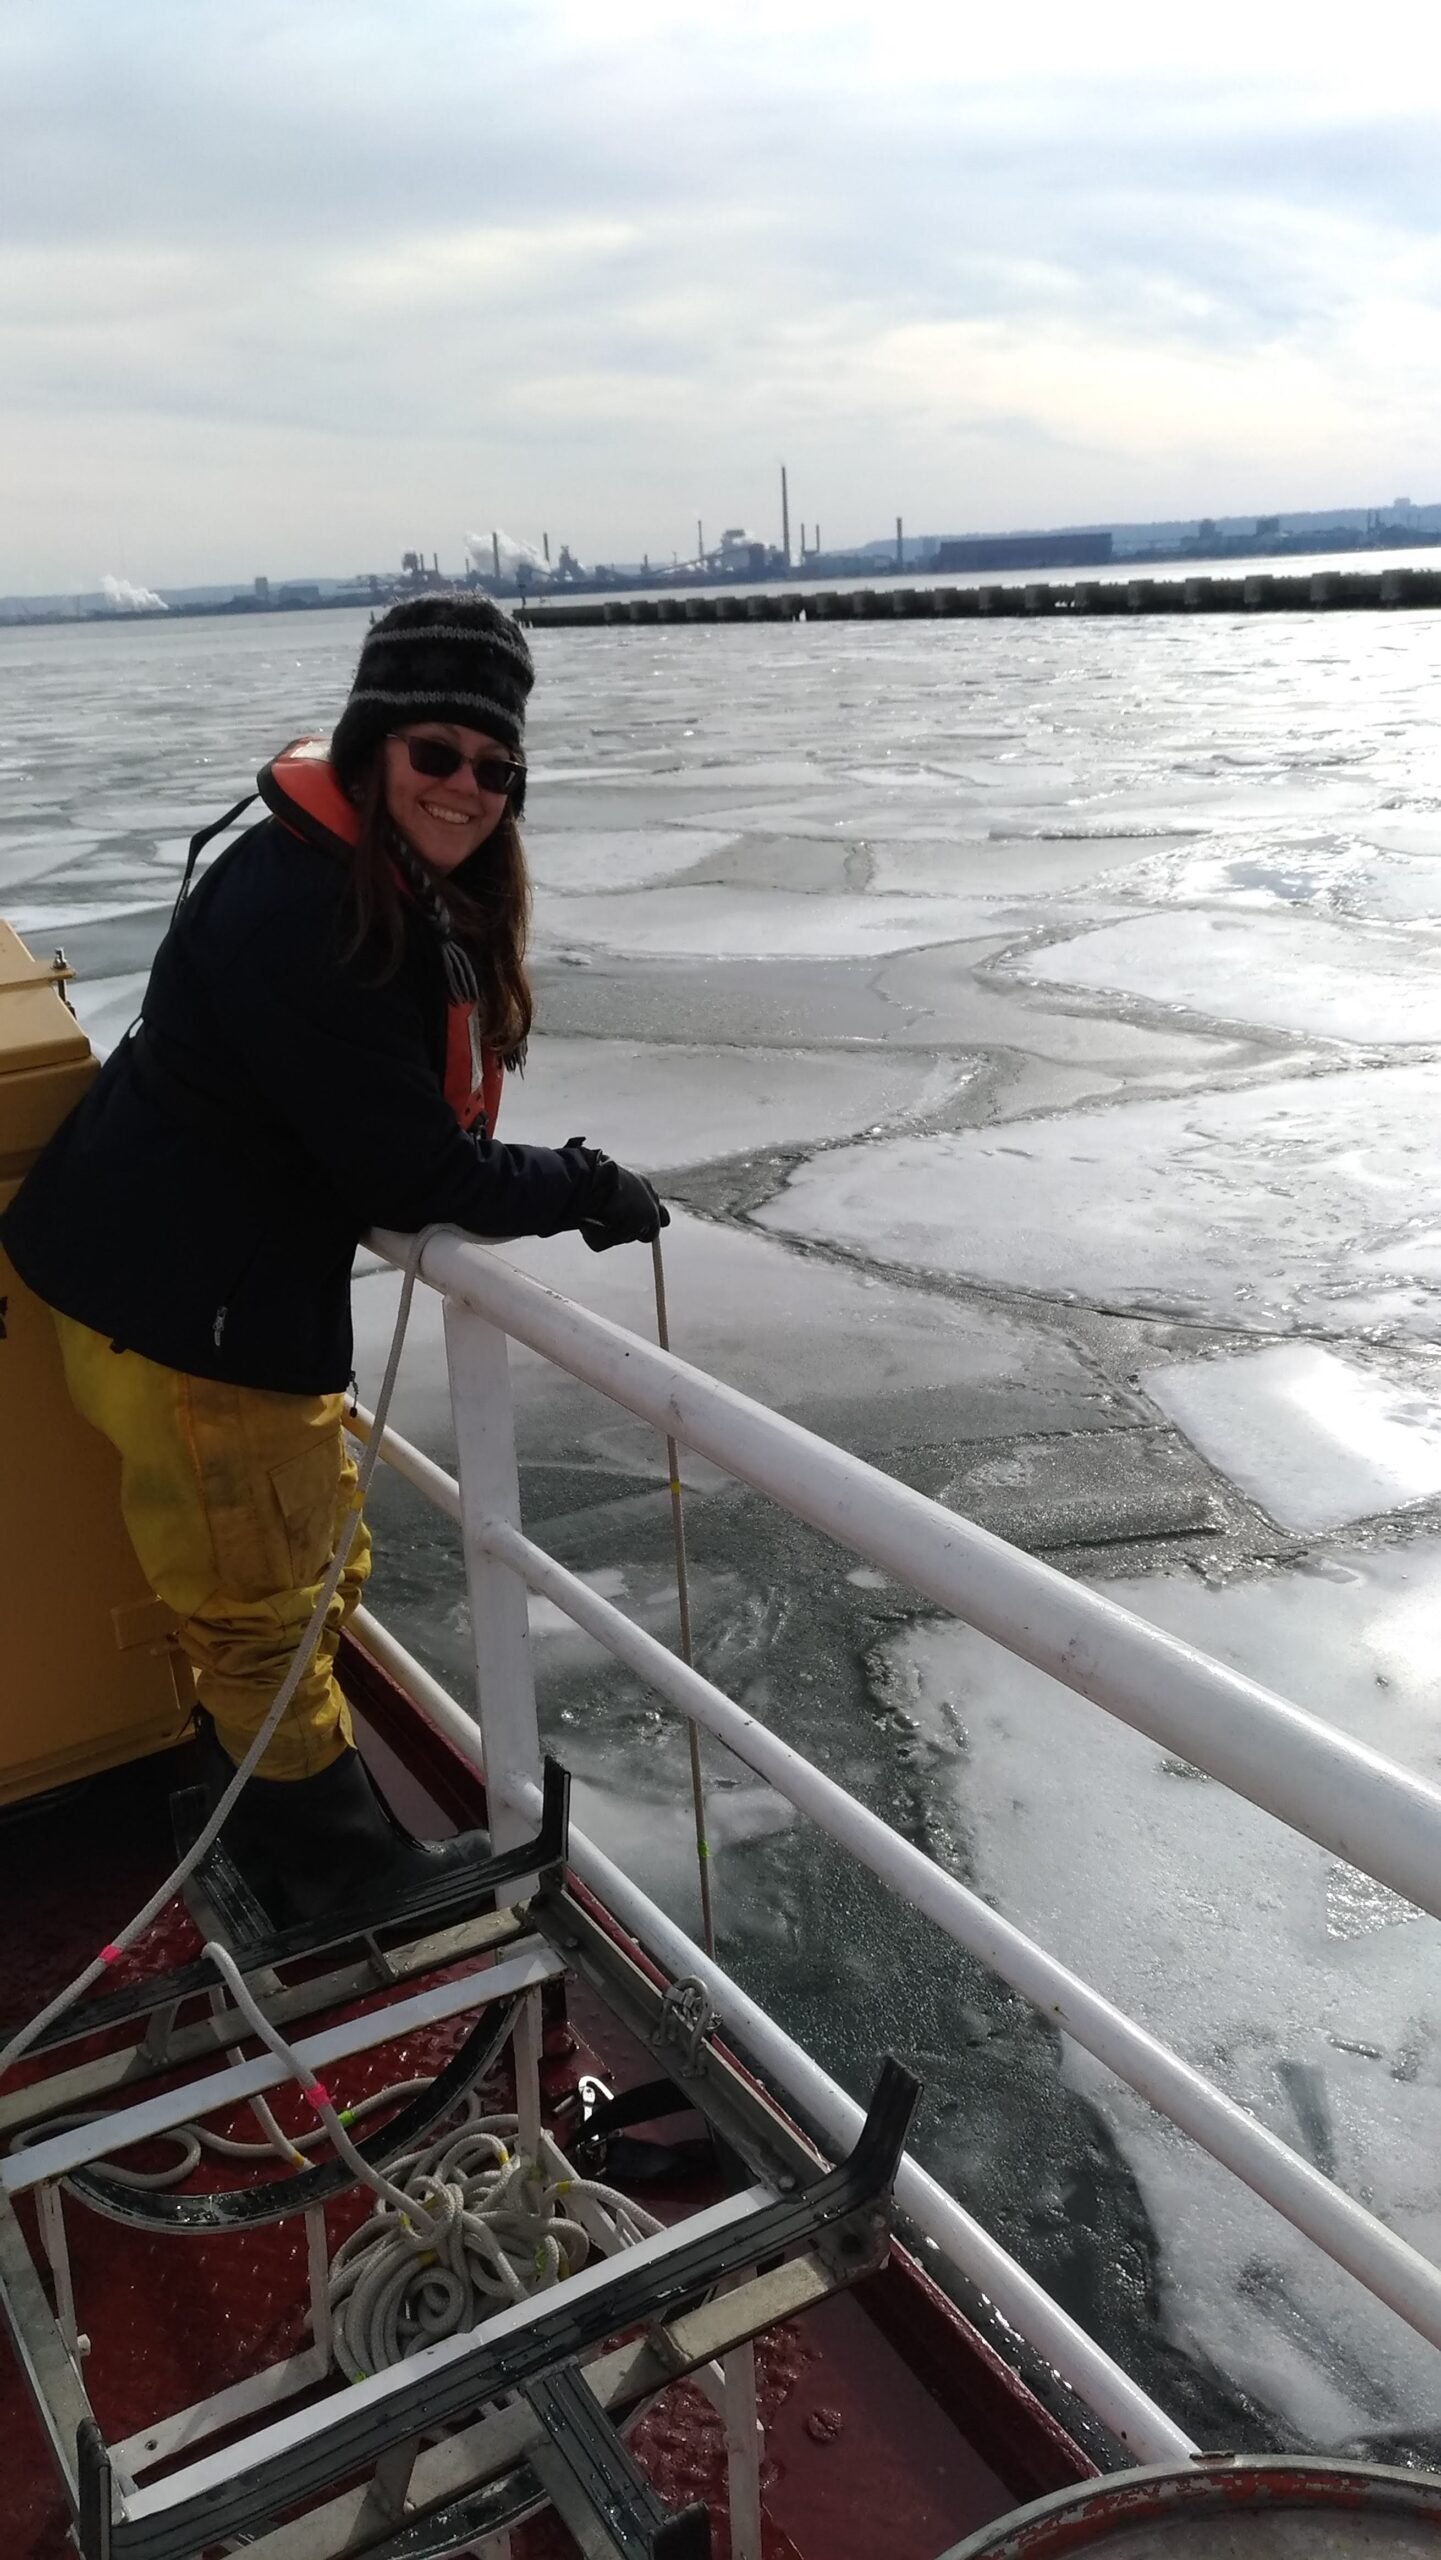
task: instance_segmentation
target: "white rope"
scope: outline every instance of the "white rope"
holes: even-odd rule
[[[300,2086],[340,2156],[377,2198],[377,2211],[336,2252],[330,2271],[334,2360],[355,2381],[401,2359],[414,2344],[469,2331],[496,2304],[521,2301],[558,2284],[585,2264],[593,2244],[593,2233],[572,2207],[600,2207],[611,2219],[621,2247],[659,2230],[660,2224],[612,2188],[543,2166],[509,2146],[518,2126],[514,2117],[475,2117],[379,2171],[356,2150],[330,2095],[264,2013],[226,1950],[213,1941],[204,1948],[253,2031]]]
[[[307,2150],[326,2139],[376,2199],[376,2211],[337,2249],[328,2271],[334,2361],[343,2374],[356,2381],[401,2359],[419,2344],[471,2330],[494,2308],[548,2291],[585,2266],[603,2231],[608,2245],[621,2249],[662,2229],[660,2223],[614,2188],[573,2175],[558,2151],[543,2165],[514,2147],[518,2119],[511,2115],[481,2116],[475,2092],[466,2093],[462,2122],[380,2170],[357,2152],[347,2127],[432,2085],[424,2080],[395,2084],[341,2110],[260,2007],[227,1950],[212,1941],[204,1948],[250,2028],[300,2088],[320,2121],[295,2139],[275,2128],[275,2141],[249,2142],[215,2133],[198,2121],[181,2123],[161,2138],[177,2145],[178,2158],[159,2169],[114,2171],[137,2190],[174,2187],[198,2165],[203,2149],[233,2160],[266,2157],[274,2150],[303,2168]],[[83,2113],[49,2119],[17,2135],[12,2150],[63,2128],[102,2120]]]
[[[522,2301],[559,2284],[585,2264],[595,2243],[594,2222],[604,2213],[616,2246],[624,2247],[661,2229],[661,2224],[613,2188],[539,2163],[513,2147],[518,2121],[512,2116],[481,2117],[472,2092],[461,2124],[379,2170],[354,2147],[347,2126],[430,2085],[423,2080],[394,2085],[342,2110],[262,2010],[227,1949],[212,1941],[204,1949],[250,2028],[301,2089],[320,2122],[293,2140],[276,2129],[276,2142],[241,2142],[188,2122],[170,2129],[180,2157],[160,2170],[117,2172],[138,2189],[170,2187],[194,2170],[203,2149],[238,2160],[266,2156],[274,2147],[304,2167],[306,2149],[325,2138],[376,2199],[376,2211],[338,2248],[329,2268],[335,2363],[353,2381],[395,2362],[420,2342],[468,2331],[498,2304]],[[81,2114],[28,2129],[12,2148],[69,2124],[96,2120]],[[591,2208],[589,2228],[575,2208]]]
[[[410,2200],[360,2154],[350,2138],[340,2111],[336,2109],[325,2084],[313,2075],[263,2011],[227,1949],[215,1941],[207,1941],[202,1953],[215,1965],[252,2032],[281,2063],[300,2088],[320,2120],[337,2154],[344,2159],[356,2178],[404,2212]]]
[[[520,2301],[559,2283],[587,2262],[593,2235],[566,2205],[569,2200],[605,2209],[622,2247],[662,2227],[619,2193],[598,2183],[551,2172],[509,2146],[516,2118],[475,2118],[379,2171],[356,2150],[325,2085],[316,2079],[262,2010],[226,1949],[211,1941],[205,1949],[253,2031],[301,2088],[339,2154],[377,2198],[377,2211],[336,2252],[330,2271],[334,2360],[355,2381],[401,2359],[414,2344],[469,2331],[496,2303]]]
[[[161,2167],[147,2171],[125,2167],[120,2159],[109,2158],[100,2163],[119,2181],[138,2190],[158,2191],[180,2185],[198,2166],[204,2152],[241,2163],[277,2157],[291,2167],[308,2165],[307,2153],[329,2140],[323,2123],[292,2137],[277,2126],[275,2135],[263,2141],[249,2141],[216,2132],[198,2120],[188,2120],[146,2139],[176,2146],[177,2158]],[[423,2078],[392,2084],[341,2109],[342,2119],[348,2126],[427,2091],[433,2083]],[[104,2122],[104,2111],[54,2114],[14,2135],[9,2148],[14,2152],[60,2131]],[[252,2110],[258,2113],[264,2101],[250,2101]]]
[[[612,2221],[617,2246],[629,2246],[662,2226],[631,2201],[601,2183],[546,2168],[512,2147],[517,2128],[515,2116],[478,2117],[391,2165],[391,2178],[405,2191],[404,2211],[386,2202],[340,2246],[330,2266],[334,2362],[352,2380],[363,2380],[424,2344],[471,2330],[494,2309],[549,2291],[583,2267],[597,2243],[576,2208],[596,2207]]]

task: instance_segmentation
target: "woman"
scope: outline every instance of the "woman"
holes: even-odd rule
[[[119,1449],[126,1524],[148,1581],[172,1610],[197,1679],[203,1761],[214,1801],[264,1720],[316,1600],[355,1479],[342,1436],[342,1395],[351,1374],[350,1269],[358,1238],[373,1225],[408,1231],[442,1221],[493,1238],[579,1229],[595,1249],[653,1238],[668,1217],[648,1182],[577,1139],[556,1150],[498,1143],[493,1132],[504,1070],[521,1064],[533,1012],[524,959],[529,890],[518,824],[524,798],[523,723],[534,672],[524,637],[488,599],[443,594],[396,606],[372,627],[329,752],[309,741],[285,752],[258,779],[270,815],[229,846],[182,901],[153,966],[140,1021],[47,1147],[5,1215],[3,1241],[22,1278],[54,1311],[72,1401]],[[395,1829],[367,1781],[332,1662],[370,1566],[361,1528],[314,1659],[226,1830],[227,1844],[275,1919],[289,1922],[365,1896],[380,1906],[410,1884],[474,1855],[474,1841],[421,1845]]]

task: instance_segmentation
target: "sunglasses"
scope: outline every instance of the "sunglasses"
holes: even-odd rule
[[[433,779],[446,779],[453,776],[464,766],[468,766],[479,790],[499,796],[507,796],[524,774],[525,766],[515,761],[497,756],[467,757],[458,749],[444,741],[399,733],[387,733],[406,748],[411,767],[417,773]]]

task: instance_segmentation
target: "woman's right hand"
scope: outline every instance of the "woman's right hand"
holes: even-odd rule
[[[598,1149],[587,1146],[582,1139],[568,1140],[566,1148],[578,1150],[587,1162],[587,1176],[579,1195],[575,1223],[587,1246],[599,1253],[626,1242],[653,1242],[662,1228],[670,1223],[668,1211],[647,1177],[615,1162]]]

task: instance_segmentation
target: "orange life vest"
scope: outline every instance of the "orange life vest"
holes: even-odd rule
[[[294,742],[267,765],[258,780],[262,799],[284,826],[307,840],[355,845],[359,830],[358,811],[337,782],[324,740],[304,739]],[[444,1095],[462,1129],[493,1135],[500,1105],[505,1067],[498,1053],[482,1044],[478,1004],[452,1000],[447,1007],[444,1078]],[[396,873],[403,894],[410,894],[404,879]]]

